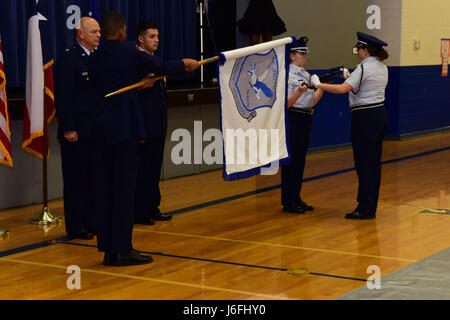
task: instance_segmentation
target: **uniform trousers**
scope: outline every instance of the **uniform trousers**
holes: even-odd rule
[[[386,111],[384,106],[373,108],[356,110],[352,111],[351,122],[351,136],[353,151],[354,161],[359,183],[357,199],[358,203],[356,210],[363,213],[370,214],[376,214],[381,178],[381,168],[382,144],[387,128],[388,120]]]
[[[159,185],[164,152],[165,136],[148,138],[145,142],[139,145],[139,166],[136,191],[136,196],[135,217],[150,217],[152,214],[157,212],[161,201],[161,195]]]
[[[95,233],[96,229],[95,224],[95,216],[93,207],[92,188],[92,146],[90,143],[81,141],[73,142],[69,142],[65,140],[61,140],[61,156],[63,180],[64,184],[63,188],[64,206],[65,226],[67,234],[76,233],[87,230]]]
[[[281,199],[282,205],[295,204],[300,204],[301,202],[300,194],[302,186],[306,155],[309,143],[312,123],[312,114],[308,114],[290,110],[288,111],[289,135],[289,141],[291,161],[290,163],[282,167]]]
[[[127,254],[133,249],[132,244],[132,233],[134,221],[134,214],[135,192],[138,170],[138,159],[139,143],[135,140],[109,144],[103,143],[96,143],[94,152],[95,158],[95,193],[97,220],[97,238],[99,251],[118,254]]]

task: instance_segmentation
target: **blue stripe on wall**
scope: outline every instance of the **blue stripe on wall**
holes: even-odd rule
[[[397,136],[446,127],[450,126],[450,82],[449,77],[441,77],[441,65],[431,66],[389,67],[389,81],[386,91],[386,107],[389,118],[389,122],[387,134],[391,136]],[[351,114],[348,107],[348,94],[340,95],[326,93],[316,107],[314,115],[311,135],[310,148],[322,147],[346,144],[350,143],[350,124]],[[320,75],[325,74],[327,70],[308,70],[312,74],[316,73]]]
[[[398,131],[392,133],[398,135],[439,128],[445,127],[450,125],[450,83],[449,77],[442,77],[441,74],[442,65],[428,66],[394,67],[390,68],[390,73],[394,77],[398,77],[399,81],[395,84],[399,91],[397,103],[390,105],[398,114]],[[395,89],[391,87],[391,91]]]

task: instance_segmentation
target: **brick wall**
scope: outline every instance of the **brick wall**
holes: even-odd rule
[[[450,1],[446,0],[430,0],[426,1],[418,0],[403,0],[402,12],[401,53],[401,66],[439,65],[442,64],[440,54],[441,42],[441,38],[450,38]],[[414,41],[420,41],[420,48],[414,48]]]

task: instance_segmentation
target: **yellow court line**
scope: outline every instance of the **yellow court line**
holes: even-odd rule
[[[428,210],[434,213],[445,213],[446,211],[446,209],[434,209],[428,208],[421,206],[408,203],[405,203],[405,205],[421,209],[422,210]],[[419,212],[421,211],[416,211]]]
[[[392,257],[380,256],[367,254],[348,252],[343,251],[312,248],[271,243],[251,241],[230,239],[226,238],[222,238],[209,236],[205,236],[189,234],[159,231],[142,229],[138,228],[134,228],[133,230],[138,231],[161,234],[177,236],[197,238],[204,239],[224,241],[257,245],[268,246],[283,248],[297,249],[309,251],[347,255],[374,258],[386,259],[405,262],[416,262],[417,260],[408,259]]]
[[[116,273],[96,270],[83,268],[79,269],[84,272],[108,276],[125,278],[129,279],[138,280],[148,281],[166,284],[182,286],[195,288],[205,290],[209,290],[225,292],[229,293],[242,294],[264,298],[268,299],[285,300],[298,300],[281,296],[263,294],[246,291],[229,289],[227,289],[218,287],[199,285],[175,281],[157,279],[153,278],[138,276]],[[22,260],[6,258],[0,258],[0,262],[18,263],[44,267],[63,269],[66,270],[68,267],[64,266]]]

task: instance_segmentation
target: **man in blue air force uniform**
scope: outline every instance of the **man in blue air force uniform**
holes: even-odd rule
[[[119,266],[152,263],[152,257],[142,255],[132,248],[132,234],[134,219],[135,189],[137,181],[138,169],[139,142],[143,140],[146,135],[139,93],[133,90],[107,98],[107,94],[135,83],[141,79],[142,72],[149,73],[170,75],[170,69],[168,63],[159,58],[137,50],[134,42],[126,42],[126,25],[125,18],[117,12],[109,12],[102,16],[101,27],[105,41],[91,61],[89,65],[97,101],[98,111],[96,115],[94,124],[95,140],[95,160],[94,164],[95,174],[96,204],[98,219],[98,250],[105,253],[103,264],[110,266]],[[200,67],[196,60],[184,58],[183,62],[187,71],[192,71]]]
[[[59,119],[58,138],[61,144],[61,155],[64,186],[64,203],[65,225],[68,235],[73,238],[92,239],[95,231],[95,220],[92,208],[91,172],[92,162],[92,153],[91,142],[92,138],[91,129],[95,107],[95,98],[89,73],[88,64],[91,53],[99,44],[100,36],[100,26],[95,19],[88,17],[82,17],[76,33],[77,44],[59,57],[55,65],[55,99],[56,111]]]
[[[165,138],[168,124],[166,97],[165,80],[162,79],[155,82],[153,87],[139,92],[143,109],[144,124],[146,132],[145,141],[139,146],[139,171],[136,189],[135,223],[153,225],[155,220],[164,221],[170,220],[172,216],[166,213],[161,213],[159,207],[161,200],[161,196],[159,184],[163,159]],[[138,24],[136,29],[137,45],[137,49],[151,55],[158,49],[159,41],[159,36],[158,27],[154,22],[146,21]],[[183,75],[185,71],[184,65],[182,61],[172,61],[166,65],[170,73]]]

